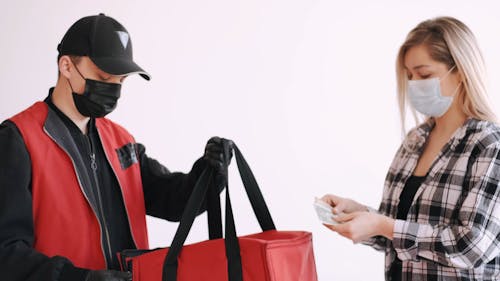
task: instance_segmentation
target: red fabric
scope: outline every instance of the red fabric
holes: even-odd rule
[[[240,251],[242,261],[243,281],[317,281],[317,277],[312,242],[312,234],[308,232],[296,231],[279,231],[273,230],[246,236],[239,237]],[[228,281],[227,262],[224,243],[224,239],[217,239],[184,246],[178,260],[178,270],[177,281]],[[132,262],[133,281],[162,281],[163,263],[169,249],[160,249],[132,258],[127,259]]]
[[[38,102],[26,110],[11,118],[21,133],[29,153],[32,165],[32,190],[34,227],[35,233],[34,248],[50,257],[58,255],[66,257],[73,262],[75,266],[91,269],[104,269],[106,266],[101,243],[101,233],[99,223],[79,183],[72,160],[68,154],[45,132],[44,126],[48,113],[48,106],[42,102]],[[122,170],[115,150],[128,143],[134,143],[133,138],[122,128],[108,120],[102,119],[96,119],[96,125],[109,161],[118,178],[122,192],[134,239],[139,248],[148,248],[145,218],[145,210],[139,164],[135,163],[127,169]]]
[[[106,155],[117,177],[122,193],[127,213],[131,227],[132,235],[137,247],[141,249],[148,249],[148,237],[145,217],[146,211],[143,191],[142,180],[140,173],[140,166],[138,162],[129,167],[122,169],[119,159],[115,150],[129,143],[135,143],[133,137],[123,128],[107,119],[101,118],[97,118],[96,124]]]

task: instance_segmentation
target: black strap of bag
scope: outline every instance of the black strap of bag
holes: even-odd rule
[[[252,208],[258,220],[260,226],[263,231],[275,229],[275,227],[266,205],[259,187],[251,170],[248,164],[243,156],[237,146],[233,144],[232,146],[226,149],[234,149],[237,165],[247,193],[251,203]],[[208,191],[207,214],[209,230],[209,240],[222,238],[222,219],[221,215],[220,198],[216,185],[210,185]],[[231,152],[227,151],[224,153],[228,154]],[[264,205],[260,204],[264,201]]]
[[[218,188],[215,184],[215,182],[213,179],[208,188],[207,201],[207,215],[209,234],[209,238],[210,240],[222,238],[222,222],[220,200]]]
[[[247,162],[239,149],[236,145],[233,145],[234,150],[238,168],[240,175],[248,197],[250,201],[252,208],[262,230],[262,231],[275,230],[276,228],[266,203],[255,178]]]
[[[219,229],[221,219],[220,204],[219,198],[213,194],[216,190],[209,190],[210,184],[214,174],[212,168],[207,168],[202,173],[200,177],[196,183],[191,196],[188,201],[177,230],[164,263],[162,281],[176,281],[177,277],[178,257],[188,235],[198,211],[201,207],[203,200],[208,197],[209,225],[209,235],[215,237],[223,232]],[[234,149],[237,164],[246,192],[258,221],[263,231],[272,230],[276,229],[270,213],[255,179],[246,161],[237,146],[233,144],[229,149]],[[229,182],[226,172],[226,202],[225,241],[226,255],[228,262],[228,273],[229,281],[242,281],[242,271],[240,251],[229,193]]]

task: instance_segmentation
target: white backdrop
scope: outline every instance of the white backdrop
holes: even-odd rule
[[[0,51],[2,58],[0,69],[0,119],[6,119],[47,95],[47,89],[56,83],[56,46],[69,26],[82,16],[103,12],[122,22],[131,34],[136,61],[154,77],[148,83],[138,76],[126,79],[118,109],[109,117],[127,127],[147,148],[147,152],[172,170],[187,172],[195,160],[202,155],[205,143],[213,134],[233,139],[245,154],[260,184],[278,228],[284,230],[300,229],[313,232],[319,280],[383,280],[383,255],[365,246],[355,245],[323,227],[317,220],[311,204],[315,196],[331,193],[347,196],[374,207],[378,207],[386,171],[401,140],[395,96],[395,57],[398,48],[411,28],[422,20],[441,15],[455,16],[465,22],[476,34],[488,66],[492,99],[497,109],[500,102],[499,90],[500,60],[499,5],[494,1],[387,1],[281,0],[241,0],[99,1],[95,0],[51,1],[20,0],[3,3],[0,21]],[[238,234],[254,233],[259,230],[233,167],[231,180]],[[178,224],[148,218],[151,247],[168,246]],[[207,238],[205,216],[200,216],[187,242],[199,241]]]

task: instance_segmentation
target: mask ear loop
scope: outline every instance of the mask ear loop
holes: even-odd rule
[[[78,73],[82,79],[87,80],[81,73],[76,65],[73,60],[70,59],[70,60]]]
[[[85,82],[87,80],[81,73],[72,59],[70,59],[71,62],[78,73],[82,79],[84,79]],[[69,85],[72,92],[75,93],[76,93],[73,89],[71,84],[69,80],[70,79],[66,79]]]
[[[439,78],[440,82],[446,78],[452,71],[454,68],[455,70],[456,65],[454,65],[454,66],[450,68],[446,74],[441,78],[440,79]],[[462,83],[462,82],[461,80],[453,92],[454,93],[450,96],[454,98]],[[442,96],[442,93],[441,94]]]
[[[461,87],[463,82],[464,81],[460,81],[457,86],[455,90],[454,91],[453,95],[451,96],[455,97],[456,94],[457,96],[457,93]]]
[[[450,68],[446,74],[441,78],[439,79],[442,80],[448,76],[456,66],[455,64],[454,66]]]

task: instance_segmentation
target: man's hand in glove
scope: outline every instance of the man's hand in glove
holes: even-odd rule
[[[229,164],[233,155],[232,150],[233,142],[230,140],[218,137],[213,137],[209,139],[205,148],[205,152],[203,158],[207,161],[209,165],[213,167],[217,173],[216,180],[217,178],[217,185],[220,187],[225,185],[225,178],[227,174],[227,170],[226,168]]]
[[[90,271],[86,279],[86,281],[132,281],[132,276],[130,272],[123,272],[111,270],[99,270],[97,271]]]

